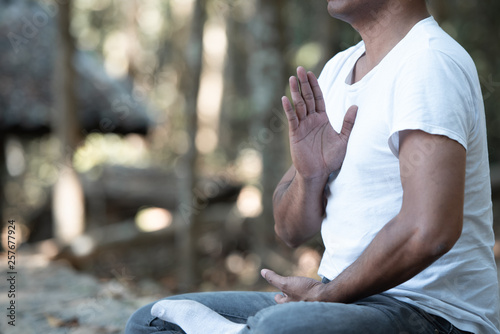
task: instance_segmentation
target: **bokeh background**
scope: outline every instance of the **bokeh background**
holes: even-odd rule
[[[18,253],[27,255],[18,262],[35,282],[52,279],[62,265],[76,282],[82,275],[93,280],[101,294],[85,291],[73,299],[93,298],[78,310],[94,309],[85,320],[79,314],[44,313],[36,319],[55,332],[69,329],[98,333],[119,332],[124,320],[118,317],[114,328],[84,329],[84,323],[95,323],[99,306],[113,298],[133,308],[149,299],[180,292],[237,289],[269,289],[258,274],[261,267],[270,267],[283,274],[314,277],[323,249],[319,236],[298,249],[290,250],[274,236],[271,200],[274,188],[290,163],[286,120],[281,110],[280,97],[287,94],[287,79],[299,64],[318,74],[328,58],[360,41],[360,36],[348,25],[330,18],[323,0],[0,0],[0,209],[3,227],[1,250],[6,251],[6,220],[16,220]],[[500,2],[493,0],[431,0],[428,7],[443,28],[466,48],[477,65],[486,107],[495,212],[500,211],[500,42]]]

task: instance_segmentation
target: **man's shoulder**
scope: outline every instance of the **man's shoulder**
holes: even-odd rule
[[[430,17],[415,27],[406,38],[404,48],[401,48],[401,52],[400,56],[404,63],[412,63],[416,66],[420,66],[429,65],[433,62],[441,66],[451,65],[456,66],[469,75],[475,75],[476,71],[475,65],[470,55],[461,45],[439,26],[437,22],[431,17]]]

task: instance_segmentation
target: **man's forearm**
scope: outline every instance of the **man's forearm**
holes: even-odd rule
[[[336,302],[349,303],[371,295],[383,292],[405,282],[421,272],[449,250],[456,241],[452,237],[444,243],[442,237],[435,235],[430,235],[418,228],[420,222],[416,221],[410,222],[402,222],[405,218],[397,216],[383,228],[357,260],[329,284],[324,285],[320,299],[329,302]]]
[[[283,277],[266,268],[261,271],[262,276],[271,284],[284,293],[275,296],[275,300],[279,303],[284,303],[296,301],[318,301],[327,302],[350,303],[372,295],[386,291],[410,279],[422,271],[450,249],[458,238],[448,233],[441,234],[432,229],[422,232],[422,220],[406,219],[398,215],[383,228],[356,261],[328,284],[324,284],[311,278],[294,276],[290,277]]]
[[[290,246],[295,247],[299,245],[317,233],[320,229],[324,214],[323,193],[327,181],[327,177],[310,180],[305,180],[292,166],[278,185],[274,194],[273,201],[275,224],[275,229],[278,236]]]
[[[420,156],[420,165],[402,177],[403,197],[401,211],[378,234],[357,260],[327,286],[325,297],[333,301],[348,302],[388,290],[406,281],[419,273],[452,248],[459,238],[463,227],[463,211],[466,163],[466,151],[458,142],[444,137],[436,136],[419,131],[410,131],[400,134],[400,170],[408,169],[407,161],[411,161],[411,155],[418,151],[418,147],[432,142],[435,148]]]

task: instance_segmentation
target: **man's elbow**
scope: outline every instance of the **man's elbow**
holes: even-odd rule
[[[274,229],[276,234],[288,247],[292,248],[296,248],[300,246],[303,242],[303,240],[301,240],[296,236],[291,236],[285,231],[281,228],[279,228],[278,224],[274,224]]]
[[[444,239],[440,239],[433,242],[428,243],[427,247],[423,247],[424,251],[424,254],[430,259],[436,259],[436,260],[444,255],[450,251],[453,247],[458,239],[454,240],[450,238],[442,238]]]
[[[422,228],[417,231],[416,242],[415,252],[421,253],[419,255],[432,260],[436,260],[450,251],[459,239],[462,231],[462,220],[458,221],[449,221],[447,227],[442,229],[428,228]]]

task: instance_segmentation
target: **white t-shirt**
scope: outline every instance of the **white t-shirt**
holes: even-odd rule
[[[462,330],[478,333],[499,333],[499,293],[496,268],[492,248],[494,244],[490,182],[484,109],[479,81],[474,63],[465,50],[440,28],[434,19],[430,17],[416,24],[403,40],[371,71],[359,82],[351,84],[352,68],[366,49],[363,42],[340,53],[327,63],[319,79],[325,98],[329,119],[335,130],[340,131],[345,113],[351,105],[358,105],[357,118],[349,141],[346,156],[338,175],[329,182],[330,193],[322,228],[322,235],[326,249],[319,270],[320,276],[333,279],[356,260],[384,225],[400,212],[402,201],[402,189],[398,156],[400,130],[417,129],[433,134],[447,136],[464,146],[467,152],[463,233],[453,249],[415,277],[386,292],[396,298],[415,305],[430,313],[443,317]],[[412,162],[417,169],[421,152],[415,152]],[[421,150],[432,149],[431,145]]]

